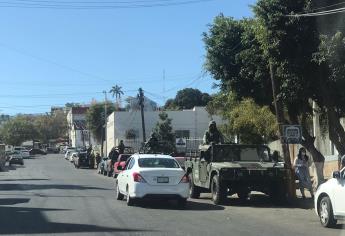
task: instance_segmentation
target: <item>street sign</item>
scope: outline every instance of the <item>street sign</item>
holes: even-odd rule
[[[176,141],[176,147],[186,147],[186,138],[177,138]]]
[[[302,137],[302,127],[299,125],[283,125],[283,141],[284,143],[293,144],[297,144],[301,143]]]

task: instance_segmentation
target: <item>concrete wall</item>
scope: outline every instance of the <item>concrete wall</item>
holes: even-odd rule
[[[126,131],[131,129],[135,131],[136,135],[136,140],[134,140],[135,144],[141,143],[143,139],[142,128],[141,115],[140,111],[132,111],[128,112],[114,112],[108,117],[107,128],[108,154],[111,148],[118,145],[119,140],[126,140]],[[192,110],[172,111],[166,111],[168,118],[172,119],[172,126],[174,131],[181,130],[189,130],[189,138],[202,138],[210,120],[215,120],[219,125],[225,122],[218,116],[211,117],[205,109],[204,107],[196,107]],[[148,139],[152,131],[159,119],[159,111],[149,111],[145,113],[145,119],[146,139]]]

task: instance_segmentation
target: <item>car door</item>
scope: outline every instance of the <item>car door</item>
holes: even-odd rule
[[[338,179],[336,187],[334,192],[334,196],[335,204],[334,202],[335,207],[334,212],[335,210],[336,214],[340,214],[341,216],[345,216],[345,200],[344,202],[345,196],[345,171],[344,169],[341,173],[341,178]]]
[[[119,186],[120,192],[124,193],[125,191],[126,193],[126,187],[128,182],[128,178],[130,169],[130,164],[131,166],[132,160],[135,158],[130,158],[125,166],[125,169],[120,172],[117,178],[117,181]]]
[[[207,163],[208,165],[207,159],[207,155],[206,157],[207,153],[206,152],[202,152],[200,157],[199,164],[199,178],[200,182],[205,183],[207,180]]]

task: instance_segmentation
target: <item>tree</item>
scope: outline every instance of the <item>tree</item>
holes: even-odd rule
[[[207,109],[210,114],[220,114],[227,122],[219,127],[227,139],[232,140],[235,135],[239,137],[241,143],[248,144],[265,144],[276,139],[277,137],[277,123],[274,115],[270,110],[268,106],[260,106],[255,103],[253,99],[245,99],[241,101],[236,101],[234,96],[232,94],[220,93],[216,96],[214,96],[213,100],[207,105]]]
[[[253,99],[257,104],[266,105],[272,108],[272,89],[270,77],[273,73],[279,92],[277,96],[285,111],[285,123],[301,124],[303,128],[303,144],[312,155],[315,162],[323,162],[325,157],[315,148],[314,138],[310,132],[308,120],[313,111],[309,100],[314,98],[316,93],[313,89],[315,85],[315,72],[316,64],[312,62],[312,54],[317,51],[319,40],[315,25],[315,19],[307,18],[290,18],[285,16],[294,12],[301,12],[310,9],[307,0],[290,1],[286,0],[259,0],[254,7],[255,18],[251,19],[236,20],[222,16],[216,18],[208,33],[203,34],[207,52],[205,67],[219,81],[222,91],[231,91],[239,102],[248,97]]]
[[[9,145],[19,146],[20,145],[25,141],[32,140],[36,138],[37,136],[36,130],[34,126],[32,117],[24,116],[20,115],[10,120],[3,125],[0,130],[1,136],[4,142]]]
[[[49,139],[54,139],[61,138],[66,136],[67,128],[67,120],[65,115],[63,111],[59,112],[55,112],[54,114],[49,114],[38,116],[34,119],[34,126],[37,132],[37,136],[36,139],[38,139],[43,143],[48,143]]]
[[[172,128],[171,121],[172,121],[169,117],[168,119],[168,114],[162,111],[159,115],[159,120],[153,130],[154,135],[155,134],[161,145],[160,147],[163,152],[169,154],[175,151],[176,150],[175,141],[175,135]]]
[[[105,102],[101,102],[99,103],[92,104],[87,112],[86,117],[87,122],[90,130],[98,141],[102,141],[104,133],[105,115],[105,106],[104,108]],[[113,105],[111,102],[107,102],[107,116],[109,116],[115,110]]]
[[[108,92],[111,93],[114,98],[115,96],[115,100],[116,106],[118,109],[120,106],[121,95],[123,95],[124,94],[122,90],[122,87],[121,87],[117,85],[111,87],[113,88]]]
[[[174,99],[168,99],[164,107],[166,109],[190,109],[196,106],[206,106],[209,101],[211,100],[211,96],[210,95],[206,93],[202,93],[200,90],[191,88],[186,88],[177,92],[177,93]]]

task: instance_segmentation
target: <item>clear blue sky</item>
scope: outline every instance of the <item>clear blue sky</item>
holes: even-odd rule
[[[170,98],[175,96],[177,90],[187,87],[192,87],[211,93],[213,80],[208,76],[199,78],[203,73],[203,67],[205,51],[201,36],[202,32],[207,31],[207,25],[220,13],[238,18],[252,15],[249,5],[254,4],[255,0],[215,0],[213,1],[188,5],[150,8],[101,10],[67,10],[0,8],[0,113],[12,114],[21,113],[39,113],[49,111],[51,105],[62,105],[68,102],[89,103],[91,99],[102,100],[104,95],[100,92],[105,90],[109,91],[112,85],[119,84],[123,89],[126,96],[137,94],[136,90],[140,87],[147,91],[146,95],[162,105],[164,97]],[[166,80],[163,84],[163,72],[164,68],[166,72]],[[167,92],[163,94],[164,87]]]

